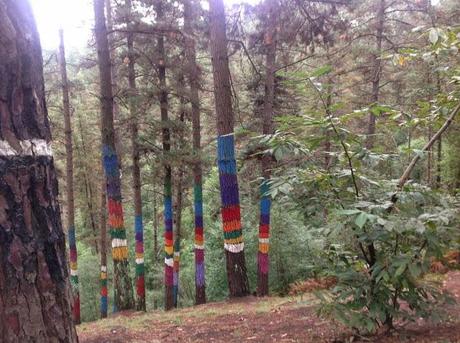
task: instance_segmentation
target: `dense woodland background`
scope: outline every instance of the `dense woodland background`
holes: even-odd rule
[[[272,156],[270,194],[272,198],[269,284],[271,294],[287,294],[290,284],[311,277],[330,275],[338,277],[341,283],[361,290],[370,281],[357,272],[366,268],[366,256],[361,246],[376,243],[381,276],[376,280],[389,285],[387,289],[413,289],[411,282],[429,267],[430,259],[458,247],[458,213],[460,181],[460,124],[455,120],[429,151],[422,151],[423,147],[453,113],[459,102],[460,62],[460,3],[456,0],[444,0],[432,5],[429,0],[280,1],[277,12],[273,135],[262,135],[267,46],[272,23],[269,11],[272,1],[262,0],[257,6],[242,4],[226,8],[228,45],[235,124],[237,158],[246,260],[251,291],[256,288],[261,161],[265,155]],[[194,265],[193,162],[190,90],[184,79],[188,65],[186,50],[182,1],[162,1],[162,12],[158,15],[158,0],[132,0],[111,2],[107,13],[112,62],[115,111],[116,144],[120,158],[123,201],[131,262],[134,255],[134,205],[131,149],[132,145],[130,104],[134,104],[139,133],[136,143],[139,149],[145,253],[146,307],[152,309],[163,307],[163,176],[165,163],[172,166],[174,225],[181,228],[180,280],[178,306],[191,306],[195,303]],[[99,319],[100,266],[101,239],[101,196],[104,173],[101,164],[99,85],[95,43],[91,38],[86,49],[67,52],[75,180],[75,221],[78,250],[79,280],[83,322]],[[216,133],[207,2],[190,1],[195,15],[192,22],[200,75],[201,127],[205,242],[207,300],[214,301],[226,298],[228,293],[223,246],[218,173],[216,165]],[[64,221],[66,216],[65,137],[61,89],[62,83],[56,51],[44,51],[47,102],[53,134],[53,143]],[[398,197],[397,205],[391,202],[399,179],[410,162],[418,154],[421,158]],[[169,121],[161,123],[159,93],[165,89],[168,97]],[[166,124],[171,129],[171,152],[162,154],[162,132]],[[128,81],[130,60],[135,62],[136,95],[131,93]],[[112,269],[108,263],[109,304],[112,305]],[[160,82],[159,73],[162,66],[166,71],[166,89]],[[164,38],[164,60],[159,49],[159,36]],[[127,38],[131,34],[134,52],[128,52]],[[345,300],[350,294],[344,287],[339,291]],[[134,262],[129,263],[134,277]],[[334,308],[337,314],[347,309]]]

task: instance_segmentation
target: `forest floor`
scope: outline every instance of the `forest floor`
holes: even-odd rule
[[[131,342],[135,343],[192,342],[313,342],[354,342],[350,332],[335,322],[317,317],[315,312],[318,302],[313,294],[305,294],[301,296],[289,297],[247,298],[203,305],[166,312],[156,311],[146,313],[132,312],[119,313],[107,319],[80,325],[78,331],[81,343],[120,343]],[[452,305],[447,309],[448,317],[441,323],[433,323],[420,320],[404,327],[390,335],[366,338],[362,341],[385,343],[402,342],[430,342],[447,343],[460,342],[460,271],[451,271],[441,276],[444,289],[448,289],[457,301],[457,305]]]

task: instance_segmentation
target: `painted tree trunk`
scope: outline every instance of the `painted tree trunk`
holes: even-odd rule
[[[102,153],[107,189],[108,224],[111,232],[112,244],[112,256],[114,267],[114,305],[116,310],[125,310],[134,308],[134,299],[131,278],[129,272],[128,251],[126,235],[124,224],[121,191],[121,184],[118,159],[115,147],[115,142],[113,118],[113,97],[111,79],[111,67],[104,10],[104,0],[94,0],[95,24],[95,31],[100,79],[102,127]]]
[[[373,57],[372,78],[372,84],[371,103],[375,104],[379,101],[380,93],[380,84],[382,64],[381,60],[382,48],[383,34],[385,18],[386,0],[380,0],[379,7],[376,20],[377,20],[375,37],[376,39],[376,50]],[[367,136],[366,144],[366,148],[371,149],[373,148],[375,140],[376,122],[376,118],[374,113],[370,112],[369,114]]]
[[[162,128],[163,161],[164,165],[164,220],[165,230],[164,234],[165,254],[164,276],[165,292],[165,310],[171,310],[174,306],[173,283],[174,250],[173,243],[173,219],[172,196],[172,172],[171,167],[168,161],[171,144],[168,111],[168,97],[166,81],[165,52],[164,41],[164,36],[159,36],[157,43],[159,59],[158,67],[160,90],[160,105]],[[158,19],[163,17],[163,12],[162,3],[159,2],[156,9]]]
[[[100,314],[101,318],[106,318],[108,314],[108,285],[107,262],[107,213],[106,190],[106,185],[104,180],[101,186],[100,213],[100,244],[101,250],[100,273]]]
[[[66,186],[67,208],[67,217],[68,237],[70,258],[70,280],[73,297],[73,312],[75,324],[81,324],[80,311],[80,306],[79,283],[78,274],[77,251],[76,238],[75,219],[74,196],[73,158],[73,152],[72,133],[70,107],[69,90],[66,63],[64,39],[64,34],[62,28],[59,32],[60,39],[59,54],[59,63],[61,78],[61,85],[62,91],[65,137],[66,159]]]
[[[180,280],[180,269],[181,247],[182,210],[184,186],[183,182],[184,176],[184,162],[182,159],[179,163],[176,181],[177,181],[175,202],[174,210],[175,218],[174,222],[175,228],[174,251],[173,283],[173,288],[174,308],[178,307],[179,290]],[[179,120],[181,124],[181,129],[179,129],[177,141],[180,143],[178,147],[180,152],[184,151],[186,143],[184,137],[185,120],[186,110],[186,101],[185,97],[181,97],[180,101]],[[180,85],[185,81],[182,75],[178,78]]]
[[[159,225],[158,215],[157,198],[155,180],[153,184],[154,185],[153,192],[153,257],[152,262],[153,260],[153,267],[155,271],[158,265],[158,269],[162,268],[158,261],[159,251],[158,237]],[[154,289],[161,288],[161,282],[159,285],[156,278],[154,278]],[[153,300],[153,305],[155,311],[158,307],[158,299],[155,297]]]
[[[175,230],[174,253],[173,283],[173,289],[174,307],[177,308],[178,304],[180,272],[180,261],[181,251],[180,247],[181,243],[181,233],[182,211],[183,185],[183,172],[182,167],[180,167],[177,178],[177,191],[176,195],[175,218],[176,216],[175,225]]]
[[[263,178],[261,189],[259,232],[258,259],[258,273],[257,296],[266,296],[269,292],[268,278],[269,272],[269,248],[270,226],[270,217],[271,199],[268,194],[271,174],[271,156],[263,155],[261,162],[261,166]],[[278,22],[278,0],[272,0],[270,4],[269,21],[265,37],[266,57],[266,67],[265,90],[263,120],[263,135],[272,134],[273,109],[275,90],[275,73],[276,51],[276,33]]]
[[[190,98],[192,109],[193,150],[195,159],[193,168],[194,190],[195,243],[195,304],[203,304],[206,302],[205,281],[204,244],[203,207],[202,190],[202,174],[201,151],[200,101],[199,96],[199,70],[196,61],[196,51],[193,24],[196,17],[191,0],[184,0],[184,30],[189,34],[186,38],[186,56],[188,67],[188,74],[190,86]]]
[[[221,211],[224,235],[224,247],[226,255],[226,263],[229,291],[231,298],[249,295],[249,284],[246,269],[239,197],[236,163],[235,157],[234,120],[231,97],[230,73],[229,69],[224,5],[222,0],[209,0],[211,21],[210,30],[211,38],[210,42],[212,59],[214,86],[214,93],[217,123],[217,153],[221,199]]]
[[[0,0],[0,123],[0,341],[5,343],[36,342],[78,342],[71,310],[71,295],[65,245],[65,236],[62,229],[58,199],[58,186],[50,144],[51,139],[45,97],[41,47],[32,11],[27,0]]]
[[[136,282],[136,309],[139,311],[146,311],[145,296],[145,279],[144,256],[144,244],[143,240],[144,236],[143,222],[141,184],[140,165],[139,161],[140,159],[138,139],[138,122],[136,106],[137,106],[137,93],[135,69],[135,62],[134,41],[132,33],[128,33],[127,37],[128,57],[129,60],[128,65],[129,101],[129,105],[131,121],[132,166],[133,188],[134,200],[135,226]],[[128,13],[127,20],[127,26],[130,27],[131,13],[132,4],[130,0],[126,0],[126,5]]]

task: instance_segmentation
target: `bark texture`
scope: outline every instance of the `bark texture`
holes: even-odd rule
[[[118,158],[115,146],[115,140],[113,116],[113,98],[111,74],[111,65],[104,10],[104,0],[94,0],[95,26],[95,31],[99,70],[100,78],[100,93],[102,124],[102,154],[106,179],[107,198],[108,208],[108,222],[112,238],[112,256],[114,267],[114,292],[115,310],[122,310],[133,309],[135,305],[134,300],[131,277],[129,273],[128,252],[122,205],[121,186]]]
[[[64,125],[65,133],[66,165],[66,186],[67,208],[67,221],[70,261],[70,279],[73,296],[73,312],[75,324],[80,324],[80,303],[77,254],[75,219],[74,190],[73,161],[73,151],[72,132],[70,106],[69,89],[66,65],[64,34],[62,28],[59,32],[60,37],[59,56],[59,63],[61,78],[61,84],[63,104]]]
[[[229,291],[231,298],[249,295],[249,284],[246,269],[239,199],[234,140],[234,116],[232,108],[230,76],[228,57],[224,5],[222,0],[209,0],[211,21],[210,30],[211,38],[210,42],[212,59],[214,86],[214,92],[218,139],[218,161],[222,210],[221,209],[225,242],[226,262]]]
[[[58,186],[50,146],[51,137],[45,100],[41,47],[31,8],[26,0],[0,0],[0,208],[0,342],[78,342],[72,317],[70,287],[65,248],[65,237],[62,229],[58,200]]]

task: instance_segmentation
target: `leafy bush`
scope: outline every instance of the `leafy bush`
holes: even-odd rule
[[[397,209],[389,212],[392,203],[385,200],[354,203],[349,209],[336,211],[336,219],[344,221],[344,226],[336,227],[342,234],[354,237],[354,245],[332,250],[336,262],[327,273],[337,278],[337,285],[329,292],[318,293],[323,302],[320,313],[324,315],[332,315],[346,325],[361,332],[370,333],[374,332],[380,327],[392,328],[395,321],[406,322],[421,318],[436,318],[439,314],[439,306],[450,300],[447,294],[442,293],[437,285],[423,277],[429,271],[433,258],[441,258],[446,249],[452,245],[458,232],[455,228],[457,213],[453,199],[435,199],[432,193],[423,194],[415,189],[421,187],[413,187],[400,195],[400,203]],[[414,212],[420,212],[417,216]]]

